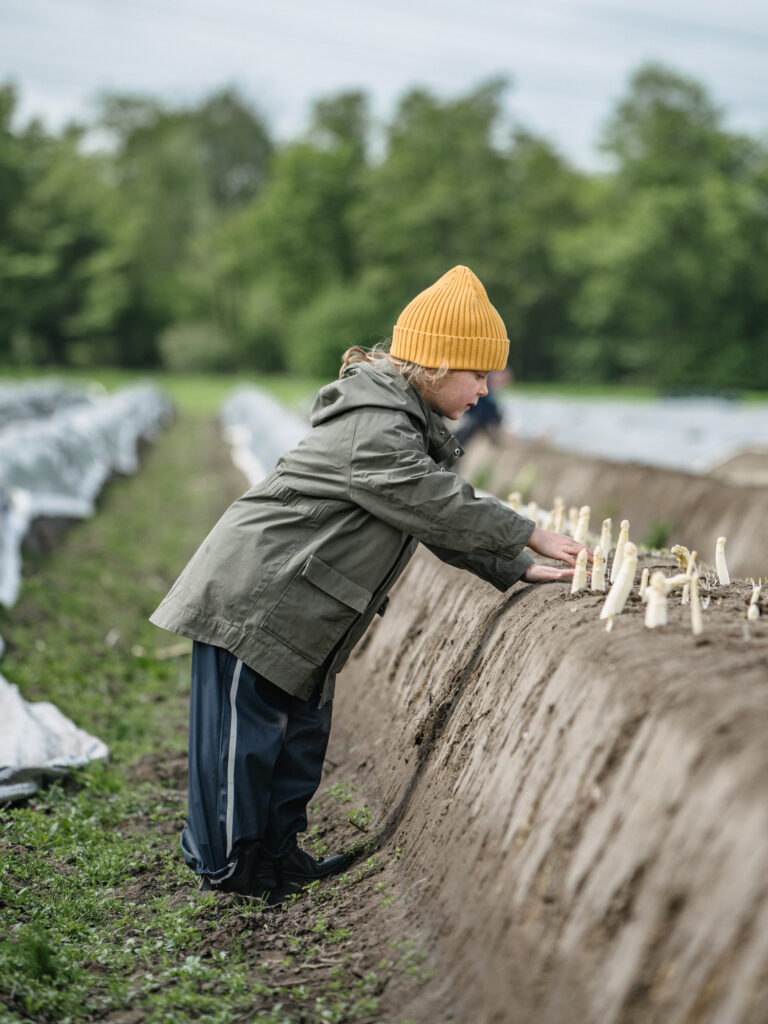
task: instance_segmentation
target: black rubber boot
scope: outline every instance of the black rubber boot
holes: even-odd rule
[[[231,893],[254,897],[267,898],[272,890],[278,886],[274,862],[261,856],[260,843],[251,843],[238,852],[236,867],[232,874],[218,881],[201,875],[200,891]]]
[[[353,857],[349,854],[339,854],[317,861],[297,845],[287,854],[273,862],[278,888],[290,887],[294,891],[313,881],[341,873],[352,863]]]

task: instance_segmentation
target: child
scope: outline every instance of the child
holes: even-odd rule
[[[457,419],[485,393],[488,372],[505,368],[509,345],[504,324],[475,274],[458,265],[414,299],[398,317],[389,352],[349,349],[338,381],[321,388],[311,415],[312,432],[294,449],[285,454],[271,474],[233,503],[214,527],[152,617],[154,624],[193,639],[189,756],[189,815],[180,840],[185,860],[201,877],[202,889],[281,898],[287,892],[345,869],[351,858],[341,854],[317,861],[297,845],[296,835],[307,827],[306,806],[318,787],[330,728],[334,679],[375,614],[384,614],[389,592],[421,541],[443,561],[468,570],[503,591],[520,579],[536,582],[568,578],[574,570],[535,565],[524,547],[572,566],[582,546],[568,537],[543,530],[494,498],[480,498],[451,468],[463,452],[441,418]]]

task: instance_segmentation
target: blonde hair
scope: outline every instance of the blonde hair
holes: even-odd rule
[[[425,367],[419,364],[392,356],[389,351],[390,338],[384,342],[380,342],[368,349],[358,346],[352,346],[343,353],[339,376],[342,377],[345,370],[351,365],[358,363],[366,363],[373,364],[380,360],[385,360],[396,368],[399,374],[407,384],[421,385],[430,388],[452,372],[446,364],[436,368]]]

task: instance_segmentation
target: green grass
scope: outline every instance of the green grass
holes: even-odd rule
[[[244,383],[257,385],[294,408],[305,409],[314,395],[329,380],[315,377],[288,375],[230,374],[183,374],[154,371],[144,372],[111,368],[97,368],[89,371],[32,367],[11,367],[0,369],[2,375],[11,379],[27,379],[43,376],[53,376],[72,381],[96,380],[110,390],[138,380],[151,380],[164,388],[182,412],[194,415],[215,415],[222,401],[233,388]],[[548,383],[533,383],[515,380],[514,386],[501,392],[504,398],[513,398],[517,394],[529,396],[550,395],[571,398],[607,398],[623,401],[637,401],[658,398],[660,390],[651,386],[552,382]],[[743,390],[738,394],[742,400],[754,403],[768,403],[768,391]]]
[[[153,381],[166,392],[182,414],[197,416],[215,416],[224,398],[236,387],[243,384],[252,384],[262,388],[292,407],[299,408],[309,405],[317,390],[328,381],[319,378],[290,376],[271,376],[247,374],[182,374],[159,371],[144,372],[111,368],[100,368],[88,371],[65,369],[18,368],[2,369],[2,375],[11,379],[24,380],[42,377],[55,377],[71,383],[96,381],[109,390],[140,381]]]
[[[224,1024],[245,1019],[256,1024],[350,1024],[375,1015],[386,978],[396,973],[424,980],[423,957],[407,939],[384,945],[384,956],[364,974],[353,968],[355,944],[348,928],[336,922],[338,903],[357,885],[384,869],[375,857],[331,887],[309,886],[300,915],[271,911],[258,902],[222,903],[216,896],[193,891],[179,856],[168,852],[169,840],[163,829],[145,833],[135,831],[131,823],[149,811],[158,825],[177,823],[178,800],[152,783],[129,787],[110,769],[95,765],[79,774],[79,786],[55,784],[24,808],[13,811],[3,825],[0,841],[0,891],[6,938],[0,942],[0,997],[8,1007],[0,1021],[36,1019],[64,1024],[95,1019],[119,1010],[141,1009],[142,1020],[172,1024],[187,1020]],[[322,985],[297,981],[319,966],[328,967]]]

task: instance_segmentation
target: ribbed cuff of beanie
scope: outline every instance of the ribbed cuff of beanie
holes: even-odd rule
[[[395,325],[390,352],[393,357],[430,368],[448,367],[452,369],[485,372],[502,370],[506,367],[509,350],[509,341],[505,338],[455,336],[432,333]]]

